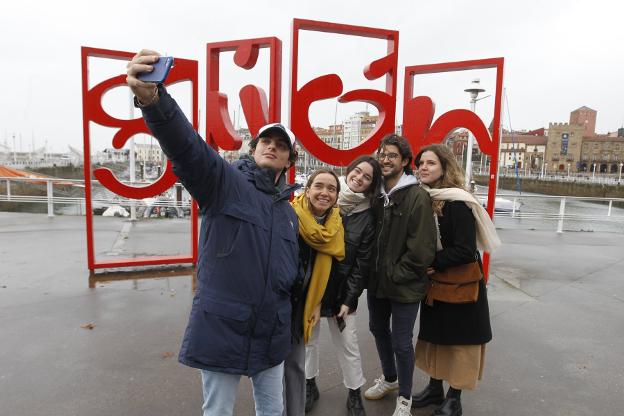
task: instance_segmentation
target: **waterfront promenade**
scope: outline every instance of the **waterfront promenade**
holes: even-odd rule
[[[90,282],[86,264],[84,218],[0,212],[0,414],[23,416],[107,416],[200,415],[201,398],[200,378],[197,371],[178,364],[176,358],[192,300],[192,278],[187,271],[151,279],[148,275],[127,275],[127,280]],[[488,345],[485,376],[476,391],[462,394],[465,415],[620,415],[624,411],[624,237],[621,233],[595,232],[567,232],[559,234],[552,230],[503,229],[498,231],[505,245],[493,256],[489,292],[494,340]],[[95,217],[96,249],[101,257],[126,250],[136,253],[172,254],[188,251],[188,223],[184,220],[160,220],[156,229],[147,221],[124,227],[121,219]],[[346,396],[338,365],[325,330],[321,337],[321,373],[317,379],[322,395],[311,416],[343,415]],[[369,325],[364,295],[358,311],[358,327],[367,387],[381,371]],[[249,381],[242,380],[235,415],[254,414]],[[364,401],[369,415],[391,415],[395,397],[375,402]],[[428,379],[416,369],[414,391],[423,387]],[[412,411],[415,416],[432,414],[433,407]],[[122,227],[128,235],[120,238]]]

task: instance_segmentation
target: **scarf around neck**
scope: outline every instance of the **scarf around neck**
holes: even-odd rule
[[[345,254],[344,235],[344,230],[338,207],[331,208],[326,217],[324,224],[319,224],[310,210],[308,201],[304,193],[295,198],[291,203],[298,217],[300,235],[309,246],[316,251],[316,255],[305,303],[303,320],[304,334],[304,343],[307,343],[312,333],[315,322],[311,322],[313,311],[321,302],[329,279],[333,258],[339,261],[343,260]]]
[[[465,202],[472,212],[475,219],[476,231],[477,249],[484,251],[491,252],[498,248],[502,243],[498,236],[494,225],[487,211],[482,207],[471,193],[459,188],[431,188],[424,184],[420,186],[429,193],[432,200],[453,201],[461,201]]]
[[[340,187],[340,191],[337,202],[341,213],[345,216],[349,216],[356,213],[364,211],[371,207],[370,199],[362,193],[357,193],[351,190],[347,185],[345,176],[339,177]]]

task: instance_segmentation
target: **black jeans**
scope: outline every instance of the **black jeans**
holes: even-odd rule
[[[420,302],[410,303],[400,303],[385,299],[379,299],[368,293],[369,323],[370,332],[374,335],[377,349],[381,362],[383,374],[386,379],[398,379],[399,385],[399,395],[407,399],[411,398],[412,386],[412,379],[414,367],[414,355],[413,332]]]

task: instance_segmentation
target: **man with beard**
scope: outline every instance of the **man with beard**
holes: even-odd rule
[[[383,374],[364,394],[366,399],[379,400],[391,391],[398,390],[397,404],[393,416],[410,416],[414,362],[413,331],[420,301],[425,297],[428,280],[426,271],[434,259],[436,244],[436,231],[430,197],[418,184],[411,167],[413,155],[408,141],[403,137],[390,133],[381,142],[376,156],[382,167],[383,183],[381,197],[377,199],[373,207],[376,217],[375,245],[368,288],[369,327],[375,339]]]

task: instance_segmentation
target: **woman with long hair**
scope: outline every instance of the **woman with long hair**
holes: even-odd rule
[[[314,327],[318,324],[321,314],[321,305],[334,260],[341,261],[345,256],[344,230],[339,210],[335,205],[340,191],[340,185],[338,177],[332,170],[320,169],[310,175],[303,193],[293,200],[292,204],[298,217],[300,270],[300,276],[293,291],[292,332],[293,341],[291,352],[285,361],[285,408],[287,416],[302,416],[305,412],[305,344],[309,341]]]
[[[340,211],[345,232],[345,257],[342,261],[334,260],[329,280],[321,304],[321,316],[326,318],[332,340],[343,375],[343,382],[348,392],[346,408],[349,416],[365,416],[365,411],[362,403],[360,389],[366,382],[363,374],[356,328],[356,312],[359,298],[363,291],[367,280],[372,245],[374,241],[375,224],[371,206],[372,199],[379,194],[381,179],[381,169],[378,161],[368,154],[357,158],[348,165],[345,177],[340,177],[340,190],[337,201]],[[320,325],[316,325],[306,346],[306,412],[312,409],[315,402],[320,396],[315,380],[319,372],[319,343]]]
[[[416,157],[417,170],[422,187],[430,193],[438,232],[438,246],[434,262],[428,270],[431,281],[427,300],[422,302],[420,320],[420,329],[415,350],[416,366],[428,374],[431,378],[425,389],[412,397],[412,407],[418,408],[433,404],[439,405],[433,415],[458,416],[462,414],[461,391],[474,389],[477,381],[483,376],[485,345],[492,337],[486,287],[482,278],[482,267],[478,249],[490,252],[501,244],[488,214],[472,195],[464,189],[464,175],[449,147],[437,144],[423,147]],[[442,272],[461,281],[455,288],[469,289],[468,299],[461,299],[438,291],[446,285],[441,277]],[[449,384],[448,392],[444,395],[443,380]]]

